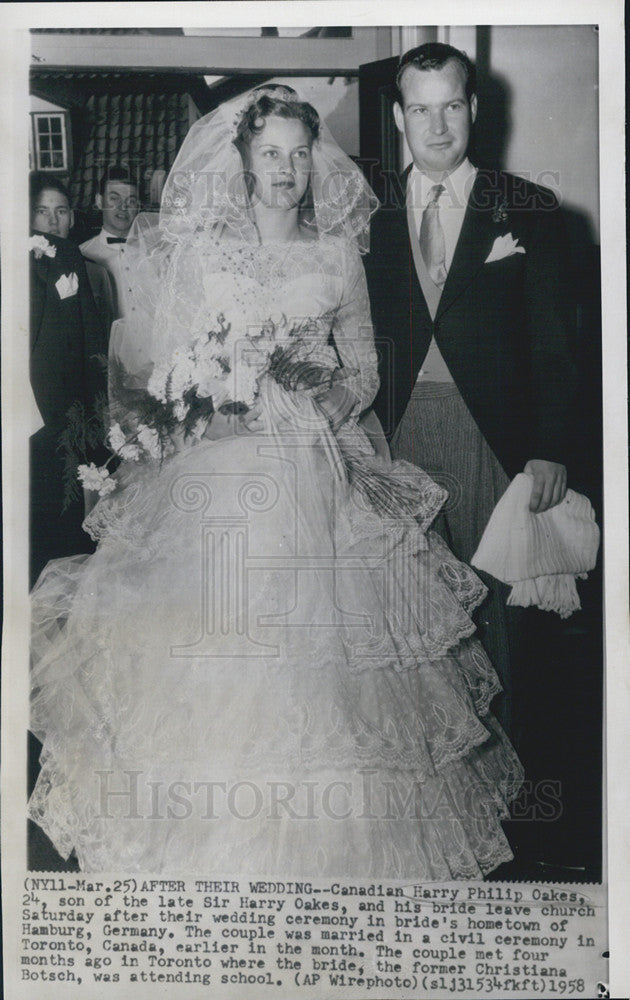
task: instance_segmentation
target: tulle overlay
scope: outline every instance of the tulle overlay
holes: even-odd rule
[[[75,851],[82,870],[219,872],[227,874],[433,879],[479,877],[512,856],[500,824],[523,779],[521,765],[488,708],[499,682],[474,634],[470,613],[485,593],[474,573],[455,559],[429,525],[446,497],[427,475],[404,462],[391,464],[387,474],[414,479],[419,503],[415,517],[378,515],[349,483],[340,464],[339,439],[367,456],[372,448],[353,417],[336,439],[308,397],[295,393],[279,407],[262,392],[266,432],[191,444],[161,462],[122,463],[117,490],[100,501],[85,525],[100,542],[96,554],[51,562],[33,592],[33,730],[44,744],[41,772],[29,809],[64,857]],[[328,272],[310,264],[311,281],[299,284],[304,314],[313,316],[339,263]],[[357,384],[373,386],[370,364],[362,363]],[[254,298],[260,309],[263,283]]]

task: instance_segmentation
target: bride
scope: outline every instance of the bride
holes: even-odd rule
[[[296,877],[335,876],[419,879],[479,878],[512,856],[500,823],[522,782],[521,765],[488,708],[499,682],[474,634],[469,614],[484,596],[484,587],[428,527],[446,496],[420,469],[376,456],[363,424],[379,382],[362,262],[375,200],[358,169],[337,146],[315,111],[289,88],[266,86],[223,106],[192,127],[166,183],[158,227],[137,221],[133,317],[113,334],[111,441],[124,459],[84,524],[99,543],[96,554],[49,562],[33,591],[33,730],[42,742],[41,771],[28,811],[66,858],[74,851],[82,871],[187,871]],[[212,404],[199,408],[193,425],[181,391],[174,406],[180,422],[165,437],[143,427],[151,456],[141,452],[138,400],[175,399],[178,377],[201,388],[201,343],[214,368]]]

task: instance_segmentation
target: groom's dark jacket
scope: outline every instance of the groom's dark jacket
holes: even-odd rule
[[[406,174],[390,201],[383,204],[372,221],[371,246],[366,265],[373,321],[381,358],[381,387],[374,405],[389,438],[400,423],[433,334],[454,380],[481,432],[510,477],[521,471],[529,459],[544,459],[566,464],[566,443],[569,435],[576,376],[570,353],[571,312],[566,280],[567,260],[564,232],[557,200],[551,191],[503,172],[479,170],[473,186],[454,255],[434,321],[428,311],[414,266],[404,201]],[[486,263],[493,247],[516,245],[525,249]]]

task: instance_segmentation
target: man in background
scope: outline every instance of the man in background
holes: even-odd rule
[[[130,291],[128,278],[129,270],[126,254],[126,240],[132,224],[139,210],[138,189],[136,183],[132,181],[128,170],[122,165],[112,165],[104,171],[95,200],[96,207],[102,212],[102,229],[98,234],[80,246],[81,253],[88,259],[104,266],[113,279],[116,293],[115,319],[125,316],[127,299]]]
[[[55,177],[44,173],[35,173],[31,178],[32,227],[37,231],[67,239],[75,221],[68,191],[62,182]],[[108,334],[115,317],[115,295],[111,277],[105,267],[86,258],[85,263],[89,282],[98,312]]]
[[[31,240],[29,250],[30,282],[30,380],[41,426],[30,437],[31,466],[30,489],[30,571],[32,584],[50,559],[92,550],[92,543],[81,527],[84,515],[83,496],[76,490],[76,498],[67,506],[61,438],[68,425],[68,412],[75,403],[80,403],[86,415],[91,414],[98,395],[105,392],[106,380],[101,358],[107,353],[107,330],[95,304],[84,261],[76,245],[49,230],[57,228],[56,215],[66,223],[67,199],[53,211],[53,197],[43,199],[35,183],[32,189],[31,218]]]
[[[68,430],[68,412],[78,403],[87,417],[92,413],[99,395],[105,396],[106,380],[101,357],[107,354],[107,342],[112,312],[112,290],[108,274],[99,265],[92,265],[89,280],[85,261],[76,245],[67,238],[74,219],[67,190],[56,178],[44,175],[30,176],[30,210],[31,238],[29,248],[30,290],[30,377],[34,400],[33,419],[37,421],[29,440],[30,464],[29,497],[30,586],[34,585],[49,560],[94,551],[94,544],[82,527],[85,512],[84,497],[76,482],[68,484],[62,445],[63,437]],[[59,860],[46,837],[29,820],[29,867],[58,867]],[[30,732],[28,740],[29,794],[36,779],[41,745]],[[68,485],[74,485],[74,498],[68,498]],[[74,870],[73,863],[60,863],[61,868]],[[92,289],[96,290],[99,300],[98,307]]]

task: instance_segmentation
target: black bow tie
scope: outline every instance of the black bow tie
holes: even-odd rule
[[[122,244],[126,243],[126,238],[107,237],[106,239],[108,244]]]

